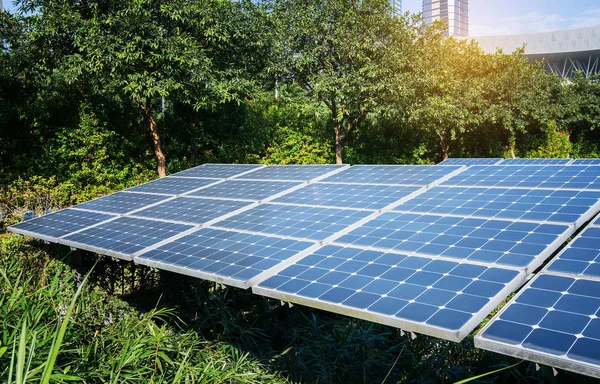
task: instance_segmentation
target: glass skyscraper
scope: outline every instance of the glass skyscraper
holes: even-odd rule
[[[444,21],[447,25],[447,34],[450,36],[468,37],[468,0],[423,0],[423,15],[424,19],[427,24],[432,24],[435,20],[440,19]]]
[[[390,0],[390,6],[392,10],[392,14],[398,16],[400,16],[402,13],[402,0]]]

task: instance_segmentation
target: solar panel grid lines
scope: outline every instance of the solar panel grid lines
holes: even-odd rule
[[[545,189],[470,187],[437,186],[430,189],[393,209],[399,212],[425,213],[474,217],[504,219],[538,222],[572,223],[579,226],[588,221],[590,217],[600,210],[600,191],[553,190]]]
[[[7,231],[55,243],[59,243],[59,238],[66,235],[77,232],[87,227],[104,222],[108,220],[117,218],[118,216],[110,214],[105,214],[92,211],[84,211],[67,208],[15,224],[7,228]]]
[[[208,178],[217,179],[225,179],[250,173],[266,166],[263,165],[255,164],[229,164],[207,163],[191,168],[185,170],[174,174],[168,177],[176,177],[197,178],[204,179]]]
[[[360,249],[351,247],[325,246],[277,273],[252,288],[253,292],[261,295],[389,325],[399,328],[455,341],[461,341],[507,295],[525,281],[525,272],[484,266]]]
[[[537,189],[560,189],[583,190],[600,190],[600,167],[587,165],[581,166],[531,165],[499,165],[497,166],[473,166],[461,173],[440,184],[446,186],[499,187],[532,188]]]
[[[121,214],[125,214],[135,212],[146,207],[160,203],[173,198],[172,196],[144,193],[129,192],[123,191],[114,193],[70,207],[74,209],[93,211],[102,213]]]
[[[307,182],[266,181],[260,181],[238,180],[230,179],[232,180],[225,180],[218,184],[183,194],[181,196],[206,198],[227,199],[245,201],[261,202],[267,200],[269,201],[279,196],[284,195],[305,186]]]
[[[461,166],[447,166],[439,165],[435,166],[421,165],[354,165],[344,172],[324,178],[322,182],[333,183],[356,184],[387,185],[408,186],[422,186],[435,185],[459,173],[467,167]]]
[[[570,158],[507,158],[498,163],[501,165],[564,165],[570,165],[574,160]]]
[[[286,238],[210,228],[202,228],[191,231],[177,239],[161,245],[134,257],[134,262],[139,264],[216,282],[240,288],[246,289],[307,254],[320,247],[317,243],[310,241],[302,241]]]
[[[350,246],[369,247],[380,250],[394,250],[419,255],[429,255],[446,257],[466,261],[475,261],[524,269],[529,273],[534,270],[574,233],[575,226],[552,224],[517,222],[502,220],[496,220],[424,214],[412,214],[389,212],[379,216],[335,240],[336,244]]]
[[[474,338],[475,347],[575,372],[600,379],[600,281],[586,278],[553,273],[544,269],[528,282],[511,301],[494,316]]]
[[[176,177],[169,176],[161,178],[126,189],[126,191],[130,192],[156,194],[162,194],[175,196],[194,191],[216,184],[223,182],[223,180],[215,179],[204,179],[181,177]]]
[[[265,181],[278,181],[301,182],[317,182],[324,178],[346,170],[351,168],[347,165],[321,164],[323,165],[280,165],[266,166],[253,172],[233,177],[232,180]]]
[[[546,272],[555,274],[557,273],[569,276],[581,277],[600,280],[600,227],[592,225],[587,227],[576,236],[546,267]]]
[[[177,234],[194,228],[193,226],[152,220],[120,216],[83,229],[60,238],[58,242],[64,245],[126,260],[131,261],[135,252],[142,250],[152,245],[170,238]]]
[[[593,165],[597,166],[600,165],[600,159],[594,158],[584,158],[582,159],[574,159],[571,164],[572,165]]]
[[[467,166],[478,165],[496,165],[502,161],[502,158],[448,158],[437,165],[463,165]]]

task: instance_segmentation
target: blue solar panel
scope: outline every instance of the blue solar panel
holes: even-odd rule
[[[325,246],[271,277],[252,289],[255,293],[326,309],[336,312],[377,321],[406,329],[439,336],[458,341],[474,328],[487,313],[480,313],[483,309],[503,299],[505,294],[523,279],[523,273],[515,270],[493,268],[477,265],[347,247]]]
[[[585,214],[594,214],[590,209],[600,202],[600,191],[553,190],[543,189],[520,189],[465,187],[433,187],[393,209],[399,211],[422,213],[450,214],[465,216],[474,216],[505,219],[520,219],[538,221],[549,221],[569,223],[574,223],[583,218],[588,219]]]
[[[337,243],[414,253],[452,258],[459,260],[466,260],[525,268],[536,262],[542,262],[571,232],[571,227],[566,225],[557,225],[457,217],[410,214],[389,212],[383,214],[336,240]]]
[[[65,237],[60,243],[83,249],[86,249],[111,256],[119,257],[130,260],[133,254],[157,243],[193,228],[194,226],[143,219],[124,217],[119,218]]]
[[[127,192],[119,192],[83,203],[75,206],[75,208],[78,208],[107,213],[125,214],[127,213],[164,200],[171,198],[170,196]]]
[[[219,179],[228,178],[263,167],[261,165],[253,164],[205,164],[173,174],[172,176],[184,177],[207,178],[215,178]]]
[[[568,158],[509,158],[507,159],[503,159],[498,165],[566,165],[572,162],[572,159]]]
[[[419,189],[419,187],[403,186],[393,186],[350,184],[328,183],[314,183],[273,200],[274,202],[309,205],[315,205],[344,208],[370,209],[375,210],[383,208],[401,199],[406,197]]]
[[[134,214],[136,216],[162,220],[168,220],[197,225],[202,224],[252,204],[249,202],[230,200],[209,199],[190,197],[179,197],[174,199],[145,209]]]
[[[128,189],[128,191],[137,192],[153,193],[160,194],[177,195],[188,192],[201,187],[217,182],[218,180],[175,177],[165,177]]]
[[[286,236],[303,239],[322,240],[344,229],[373,213],[369,211],[348,210],[340,209],[282,205],[278,204],[262,204],[254,208],[219,222],[217,226],[224,228],[243,230],[267,234]]]
[[[283,165],[279,166],[269,166],[244,175],[238,176],[237,179],[256,180],[290,181],[310,181],[314,179],[325,175],[331,172],[338,170],[345,166],[341,165]]]
[[[458,166],[425,166],[381,165],[357,165],[322,180],[324,182],[355,183],[364,184],[405,185],[426,186],[442,178],[461,168]]]
[[[532,360],[600,378],[600,281],[565,277],[542,273],[535,277],[529,285],[518,294],[486,327],[475,339],[476,346],[482,348]]]
[[[600,167],[594,166],[472,166],[459,174],[442,183],[442,185],[494,187],[504,187],[543,188],[558,189],[564,188],[581,190],[588,189],[600,190]]]
[[[231,285],[246,288],[261,274],[287,260],[310,247],[316,243],[284,239],[208,228],[204,228],[136,257],[135,262],[158,268],[165,269],[188,275],[225,283]]]
[[[572,165],[600,165],[600,159],[596,158],[587,158],[585,159],[577,159],[573,160]]]
[[[504,159],[500,158],[449,158],[440,163],[439,165],[462,165],[466,166],[481,165],[494,165],[498,163]]]
[[[240,199],[254,201],[259,201],[268,198],[291,188],[301,185],[301,183],[293,182],[269,181],[256,181],[234,180],[228,180],[221,183],[190,193],[191,196],[210,197],[225,198]]]
[[[112,215],[83,211],[72,209],[67,209],[52,213],[39,217],[19,223],[8,228],[8,231],[24,234],[32,236],[40,235],[47,240],[47,237],[55,238],[63,236],[68,234],[113,218],[117,216]]]
[[[600,277],[600,227],[592,227],[587,228],[579,234],[577,238],[568,244],[558,257],[554,259],[547,269],[548,271],[557,272],[594,277]]]

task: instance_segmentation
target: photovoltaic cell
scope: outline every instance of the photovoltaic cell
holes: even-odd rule
[[[69,209],[65,209],[60,211],[52,213],[39,217],[19,223],[8,228],[11,232],[26,234],[32,236],[41,235],[45,238],[48,237],[57,238],[110,219],[116,217],[113,215]]]
[[[562,189],[575,189],[582,190],[587,189],[600,190],[600,167],[594,166],[542,166],[534,165],[532,166],[472,166],[459,174],[442,183],[442,185],[451,186],[511,187]]]
[[[259,201],[267,198],[299,185],[301,183],[293,182],[269,181],[228,180],[210,187],[204,188],[189,194],[190,196],[211,197],[221,198],[242,199],[252,201]]]
[[[577,238],[568,244],[558,257],[556,257],[546,269],[551,272],[559,272],[577,275],[583,275],[583,277],[595,277],[600,278],[600,227],[591,226],[587,228],[577,236]]]
[[[316,243],[300,241],[207,228],[202,228],[190,234],[136,257],[135,262],[188,275],[225,283],[226,284],[246,288],[257,276],[315,244]]]
[[[571,163],[572,159],[568,158],[508,158],[503,160],[498,165],[566,165]]]
[[[205,164],[192,168],[174,174],[171,176],[184,177],[209,178],[215,178],[219,179],[228,178],[262,167],[261,165],[253,164]]]
[[[447,214],[466,216],[474,216],[504,219],[520,219],[538,221],[549,221],[569,223],[574,223],[583,218],[589,213],[592,207],[600,202],[600,191],[553,190],[543,189],[461,187],[443,187],[439,186],[430,189],[407,201],[393,210],[398,211],[424,213]]]
[[[600,378],[600,282],[581,278],[573,278],[540,273],[491,321],[475,339],[475,345],[481,348],[527,359]]]
[[[325,246],[264,281],[252,289],[255,293],[371,320],[452,340],[459,341],[478,324],[487,313],[484,308],[496,305],[515,284],[522,281],[524,273],[514,270],[493,268],[477,265],[347,247]]]
[[[159,220],[168,220],[197,225],[202,224],[252,204],[249,202],[230,200],[209,199],[185,197],[179,197],[174,199],[145,209],[134,214],[134,215]]]
[[[346,208],[370,209],[375,210],[383,208],[417,191],[420,187],[350,184],[328,183],[314,183],[275,199],[274,202],[309,205],[318,205],[331,207]]]
[[[75,208],[78,208],[107,213],[125,214],[127,213],[170,198],[170,196],[138,193],[130,192],[119,192],[76,205]]]
[[[237,179],[256,180],[290,181],[309,181],[344,167],[343,165],[315,165],[311,166],[303,165],[282,165],[280,166],[268,166],[248,174],[238,176]]]
[[[193,228],[193,226],[189,225],[177,224],[151,220],[126,217],[120,217],[120,218],[110,221],[68,236],[59,242],[63,244],[83,249],[88,249],[103,254],[131,260],[133,254],[166,239]]]
[[[441,162],[439,165],[458,165],[462,166],[485,165],[495,165],[499,163],[499,162],[503,160],[502,158],[450,158]]]
[[[392,165],[358,165],[326,178],[321,181],[325,182],[348,183],[371,184],[394,185],[405,185],[426,186],[460,169],[460,166],[426,166]]]
[[[473,261],[525,268],[536,262],[541,263],[572,232],[570,226],[469,218],[412,214],[389,212],[381,215],[336,240],[336,243],[390,250],[451,258],[464,261]]]
[[[233,229],[305,239],[316,240],[322,240],[344,229],[371,214],[373,212],[343,209],[309,207],[274,204],[262,204],[256,207],[227,219],[221,221],[214,225],[223,228]]]
[[[596,158],[587,158],[585,159],[577,159],[573,160],[572,165],[600,165],[600,159]]]
[[[153,181],[130,188],[128,191],[135,192],[141,192],[161,194],[176,195],[182,194],[207,185],[217,182],[217,180],[191,178],[175,177],[165,177]]]

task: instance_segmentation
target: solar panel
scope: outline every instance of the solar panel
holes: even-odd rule
[[[316,244],[314,242],[300,241],[207,228],[203,228],[185,236],[135,257],[135,262],[141,264],[222,283],[243,288],[247,288],[263,274],[270,269],[285,262],[299,253]]]
[[[454,172],[460,170],[461,166],[419,166],[397,165],[355,165],[344,171],[328,177],[321,181],[325,182],[348,183],[369,184],[394,185],[403,185],[426,186],[448,176]]]
[[[568,245],[559,256],[555,258],[546,269],[551,272],[559,272],[576,275],[581,275],[584,277],[595,277],[600,278],[600,227],[591,226],[587,228],[582,232],[572,241]]]
[[[596,158],[587,158],[585,159],[577,159],[573,160],[572,165],[600,165],[600,159]]]
[[[164,177],[147,183],[136,186],[127,190],[130,192],[140,192],[173,195],[179,195],[217,182],[219,180],[176,177]]]
[[[599,209],[600,191],[553,190],[545,189],[499,188],[461,187],[445,187],[439,186],[430,189],[396,207],[394,211],[459,215],[463,216],[508,219],[517,219],[537,221],[549,221],[566,223],[585,222]]]
[[[529,166],[471,166],[459,174],[440,184],[450,186],[507,187],[565,189],[576,189],[580,190],[587,189],[600,190],[600,167],[594,166],[541,166],[537,165]]]
[[[338,171],[346,167],[343,165],[315,165],[311,166],[303,165],[283,165],[279,166],[268,166],[253,172],[236,177],[236,179],[257,180],[290,181],[309,181],[323,176],[331,172]]]
[[[441,165],[462,165],[466,166],[481,165],[495,165],[502,161],[502,158],[449,158],[438,164]]]
[[[134,216],[139,217],[144,217],[152,219],[165,220],[197,225],[206,223],[209,221],[250,205],[250,202],[230,200],[212,199],[185,197],[179,197],[172,200],[167,201],[142,210],[135,213]]]
[[[457,217],[411,214],[390,212],[383,214],[335,240],[336,243],[387,250],[443,257],[458,260],[479,262],[507,266],[533,269],[543,262],[573,231],[572,226]]]
[[[475,346],[481,348],[525,359],[600,378],[600,281],[581,278],[560,276],[544,273],[540,273],[506,306],[486,326],[475,339]]]
[[[314,183],[273,200],[273,202],[294,204],[327,206],[328,207],[368,209],[375,210],[383,208],[419,190],[419,187],[352,184],[326,183]]]
[[[259,233],[293,237],[301,239],[322,240],[346,228],[373,213],[369,211],[342,209],[295,206],[276,204],[261,204],[261,205],[219,222],[217,226],[223,228],[255,232]]]
[[[219,179],[228,178],[258,169],[263,167],[262,165],[254,164],[204,164],[199,166],[192,168],[173,174],[172,176],[181,177],[208,178],[215,178]]]
[[[228,180],[221,183],[193,192],[188,195],[193,196],[223,198],[239,199],[253,201],[260,201],[278,194],[292,188],[302,185],[301,183],[293,182],[271,181],[257,181],[235,180]]]
[[[394,326],[456,341],[462,340],[487,314],[494,307],[524,279],[524,273],[515,270],[495,268],[470,264],[348,247],[326,246],[300,260],[254,287],[253,292],[259,294]]]
[[[8,228],[9,231],[42,239],[54,242],[58,242],[57,238],[82,229],[116,217],[115,215],[104,214],[100,213],[76,210],[77,209],[66,209],[19,223]]]
[[[168,196],[142,193],[126,192],[118,192],[77,205],[76,204],[75,208],[90,210],[106,213],[125,214],[159,202],[171,198]]]
[[[498,165],[567,165],[571,163],[573,159],[567,158],[508,158],[502,160]]]
[[[59,241],[62,244],[94,252],[127,260],[131,260],[133,254],[155,244],[193,228],[193,226],[145,219],[126,217],[120,217],[120,218],[100,224],[94,227],[88,228],[65,237]]]

